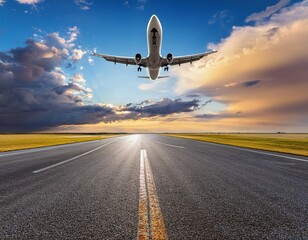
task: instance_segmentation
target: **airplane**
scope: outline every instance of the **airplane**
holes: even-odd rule
[[[208,52],[184,56],[175,57],[169,52],[166,57],[161,57],[162,35],[162,26],[157,16],[156,15],[152,15],[148,23],[147,29],[148,57],[142,57],[140,53],[136,53],[135,57],[111,56],[113,55],[100,54],[95,52],[90,55],[103,58],[108,61],[118,63],[129,65],[138,65],[137,71],[141,73],[142,67],[148,68],[148,76],[139,76],[139,78],[147,78],[153,80],[161,78],[165,78],[169,76],[160,76],[160,67],[164,68],[164,72],[169,70],[169,65],[179,65],[186,63],[192,63],[193,61],[197,61],[206,56],[217,52],[216,50],[212,50]]]

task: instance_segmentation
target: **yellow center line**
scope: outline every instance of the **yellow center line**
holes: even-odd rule
[[[146,150],[142,149],[140,157],[140,188],[139,211],[139,219],[137,240],[147,240],[151,239],[154,240],[163,240],[168,239],[167,233],[165,228],[163,216],[159,204],[159,200],[157,194],[152,172],[149,163],[147,155]]]
[[[138,234],[137,239],[141,240],[145,240],[149,239],[149,227],[148,220],[149,222],[148,215],[148,209],[147,192],[145,176],[145,170],[144,163],[145,163],[143,154],[143,150],[141,150],[140,165],[140,186],[139,195],[140,193],[139,202],[139,217],[138,230]]]

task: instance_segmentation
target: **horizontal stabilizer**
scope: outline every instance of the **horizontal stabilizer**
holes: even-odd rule
[[[158,76],[157,80],[158,79],[167,78],[170,76]],[[138,76],[138,78],[142,78],[149,79],[151,78],[147,76]]]

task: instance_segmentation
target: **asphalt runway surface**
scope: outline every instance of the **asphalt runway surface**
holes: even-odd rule
[[[97,141],[10,152],[0,154],[0,239],[177,239],[308,239],[308,157],[255,150],[151,134],[123,136]]]

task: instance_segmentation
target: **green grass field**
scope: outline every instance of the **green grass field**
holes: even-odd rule
[[[284,153],[288,153],[306,156],[308,156],[308,134],[166,134],[170,136],[192,139],[202,141],[211,142],[225,144],[236,146],[252,148],[257,149],[274,151]]]
[[[0,152],[15,150],[32,148],[57,145],[88,141],[97,140],[118,136],[117,134],[101,134],[97,135],[85,134],[0,134]]]

